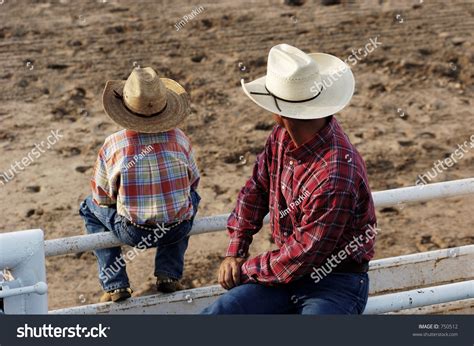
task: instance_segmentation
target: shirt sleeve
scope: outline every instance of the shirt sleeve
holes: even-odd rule
[[[195,158],[193,150],[191,149],[188,155],[188,163],[189,175],[191,186],[195,191],[198,187],[200,179],[200,175],[199,171]]]
[[[225,256],[238,257],[247,257],[249,247],[255,234],[262,228],[264,217],[269,213],[269,191],[270,187],[269,170],[269,161],[271,157],[271,141],[270,137],[267,141],[264,151],[258,155],[257,160],[254,166],[252,175],[240,192],[238,198],[237,203],[235,208],[229,217],[227,224],[228,233],[230,237],[230,242]]]
[[[117,188],[115,184],[111,184],[111,181],[115,181],[116,179],[112,180],[108,173],[107,163],[104,155],[103,148],[101,148],[95,164],[93,176],[91,180],[92,195],[93,199],[98,205],[103,206],[107,206],[116,204]]]
[[[280,249],[266,252],[250,259],[242,265],[242,276],[243,282],[257,282],[269,285],[280,283],[288,283],[308,273],[314,268],[319,267],[332,253],[345,229],[351,225],[355,208],[356,199],[349,191],[330,190],[313,193],[307,202],[302,204],[303,216],[300,226],[296,227]]]

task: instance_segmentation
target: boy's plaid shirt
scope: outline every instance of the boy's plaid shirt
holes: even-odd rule
[[[296,149],[287,131],[280,126],[276,126],[269,137],[264,150],[258,157],[252,175],[240,192],[236,206],[228,221],[228,229],[231,239],[226,256],[246,257],[254,234],[260,230],[265,215],[269,212],[272,237],[278,248],[249,259],[242,266],[242,282],[257,282],[269,285],[289,282],[299,278],[324,264],[329,257],[341,251],[351,252],[346,256],[357,262],[369,261],[374,256],[374,239],[369,239],[365,234],[373,235],[373,228],[376,224],[374,205],[368,183],[365,164],[361,156],[350,142],[334,117],[313,139]],[[359,244],[352,241],[358,238]]]
[[[100,206],[116,205],[118,214],[138,224],[153,224],[170,223],[191,218],[193,213],[190,194],[191,187],[196,189],[200,178],[189,139],[180,129],[174,129],[166,132],[150,134],[126,130],[119,131],[108,137],[99,152],[91,182],[93,200]]]

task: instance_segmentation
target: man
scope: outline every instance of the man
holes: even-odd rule
[[[189,139],[177,126],[189,115],[189,97],[184,88],[173,80],[159,77],[151,67],[134,69],[126,81],[108,81],[105,87],[102,100],[105,111],[110,118],[124,129],[109,136],[99,152],[91,182],[92,194],[82,202],[80,209],[88,234],[111,231],[123,242],[140,250],[152,247],[158,247],[155,258],[155,274],[157,290],[163,292],[173,292],[182,288],[179,280],[183,275],[184,255],[188,245],[189,235],[200,199],[196,191],[200,178]],[[95,250],[99,268],[99,277],[104,293],[100,302],[119,301],[129,298],[132,293],[126,271],[126,260],[122,255],[120,247]],[[133,259],[136,254],[132,251],[127,260]]]
[[[368,298],[368,261],[373,257],[374,251],[373,229],[376,223],[373,201],[368,183],[364,161],[350,142],[333,115],[343,109],[351,99],[354,88],[354,78],[346,64],[336,57],[323,53],[307,54],[285,43],[271,48],[268,59],[267,75],[249,83],[242,82],[244,92],[259,106],[273,113],[277,123],[268,139],[263,152],[258,156],[252,175],[240,192],[236,206],[228,221],[228,230],[231,238],[226,257],[219,268],[218,281],[228,291],[202,312],[206,314],[252,314],[267,313],[330,314],[362,314]],[[270,229],[277,248],[248,259],[248,251],[253,235],[259,231],[266,213],[270,213]]]

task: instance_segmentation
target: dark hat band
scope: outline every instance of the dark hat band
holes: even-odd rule
[[[114,89],[113,91],[116,98],[120,99],[124,107],[131,113],[136,116],[144,118],[151,118],[157,116],[161,114],[166,110],[168,103],[166,102],[164,107],[158,112],[148,115],[141,114],[131,110],[125,103],[124,100],[123,95],[118,92]]]
[[[278,100],[291,103],[301,103],[310,101],[318,97],[321,93],[323,89],[323,85],[316,95],[310,98],[302,100],[288,100],[277,96],[270,91],[269,90],[265,84],[265,88],[267,92],[268,93],[254,92],[250,92],[250,94],[262,95],[267,96],[271,96],[274,98],[275,104],[278,110],[282,111],[279,106],[278,104]]]

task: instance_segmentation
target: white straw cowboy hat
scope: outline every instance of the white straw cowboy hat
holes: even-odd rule
[[[159,78],[154,70],[149,67],[144,68],[135,68],[126,81],[122,80],[113,80],[107,82],[103,93],[103,107],[108,116],[119,125],[127,129],[148,133],[163,132],[173,129],[179,124],[189,115],[190,109],[190,103],[189,96],[181,85],[173,80],[165,78]]]
[[[355,85],[354,77],[348,65],[338,58],[329,54],[319,53],[307,54],[295,47],[285,44],[280,44],[271,48],[268,58],[267,69],[267,75],[247,83],[241,80],[242,87],[247,96],[259,106],[269,111],[289,118],[302,119],[314,119],[326,117],[336,113],[343,109],[349,102],[353,94]]]

